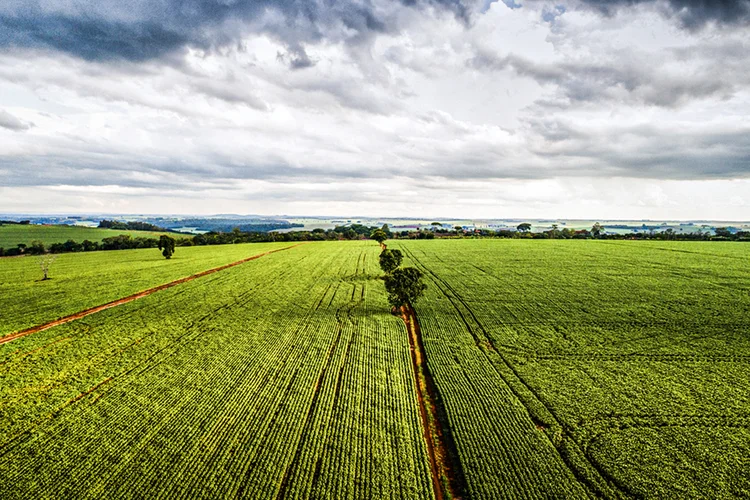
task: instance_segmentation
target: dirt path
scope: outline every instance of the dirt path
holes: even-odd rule
[[[147,296],[159,291],[229,268],[281,251],[291,249],[304,243],[297,243],[297,244],[269,251],[218,267],[210,269],[151,288],[142,291],[126,297],[101,305],[40,325],[8,335],[4,337],[0,337],[0,345],[4,344],[25,336],[76,320],[104,310],[124,304]]]
[[[427,366],[426,354],[422,340],[420,327],[413,308],[409,305],[401,307],[401,316],[407,327],[416,386],[424,432],[424,437],[428,450],[430,461],[434,491],[437,500],[460,499],[465,495],[465,479],[457,457],[457,452],[451,438],[444,430],[448,429],[445,417],[440,410],[437,391]]]

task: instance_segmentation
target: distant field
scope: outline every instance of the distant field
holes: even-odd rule
[[[156,237],[167,232],[134,231],[92,228],[77,226],[53,225],[26,225],[10,224],[8,225],[0,225],[0,248],[12,248],[21,243],[28,245],[35,240],[40,240],[46,245],[57,243],[63,243],[71,239],[79,243],[87,239],[91,241],[100,241],[105,238],[129,233],[132,237]],[[175,233],[168,233],[173,237],[177,238],[184,237],[191,237],[191,235],[183,235]]]
[[[400,319],[389,314],[374,242],[308,242],[0,346],[0,498],[194,497],[237,498],[435,498],[406,328]],[[740,243],[549,240],[389,241],[426,274],[427,295],[415,305],[430,374],[437,388],[440,424],[455,449],[466,498],[748,498],[750,485],[750,245]],[[53,264],[52,281],[38,282],[34,258],[0,259],[0,336],[191,273],[291,244],[281,243],[182,248],[167,262],[155,249],[63,255]]]

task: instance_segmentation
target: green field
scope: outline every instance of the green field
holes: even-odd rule
[[[0,498],[434,498],[431,474],[405,324],[390,313],[377,261],[379,246],[370,242],[308,242],[0,346]],[[388,242],[426,275],[427,293],[415,306],[444,434],[454,448],[466,498],[747,498],[750,491],[750,247],[741,243],[600,241],[436,240]],[[53,265],[50,281],[40,282],[35,258],[0,259],[0,337],[171,280],[291,244],[279,243],[180,248],[169,262],[154,249],[62,255]]]
[[[56,225],[29,225],[9,224],[0,226],[0,248],[6,249],[15,247],[19,244],[29,245],[33,241],[38,240],[47,245],[55,243],[63,243],[69,240],[73,240],[80,243],[87,239],[93,242],[101,242],[102,239],[128,233],[132,237],[157,238],[166,232],[137,231],[93,228],[78,226]],[[192,236],[173,233],[169,233],[172,237],[179,238]]]

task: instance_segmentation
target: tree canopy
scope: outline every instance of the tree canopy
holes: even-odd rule
[[[416,300],[423,295],[427,287],[422,281],[423,273],[417,269],[412,267],[397,269],[385,276],[385,287],[388,294],[389,303],[396,309],[408,304],[413,304]]]
[[[170,259],[174,252],[176,243],[174,238],[166,235],[161,235],[159,240],[158,249],[162,250],[162,254],[166,259]]]
[[[386,273],[390,273],[399,267],[403,259],[403,255],[401,251],[397,249],[392,250],[388,249],[384,249],[381,253],[379,259],[379,263],[382,270]]]
[[[382,245],[384,241],[386,241],[388,238],[387,234],[381,229],[376,229],[371,232],[370,237],[372,239],[376,241],[380,244]]]

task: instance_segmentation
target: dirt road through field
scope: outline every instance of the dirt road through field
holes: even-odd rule
[[[459,499],[465,496],[465,479],[457,455],[455,445],[446,433],[448,428],[445,416],[441,414],[439,406],[439,397],[433,381],[428,369],[425,349],[422,340],[419,324],[414,309],[409,305],[401,307],[401,316],[407,327],[416,386],[424,432],[424,436],[430,461],[434,491],[436,500]]]

